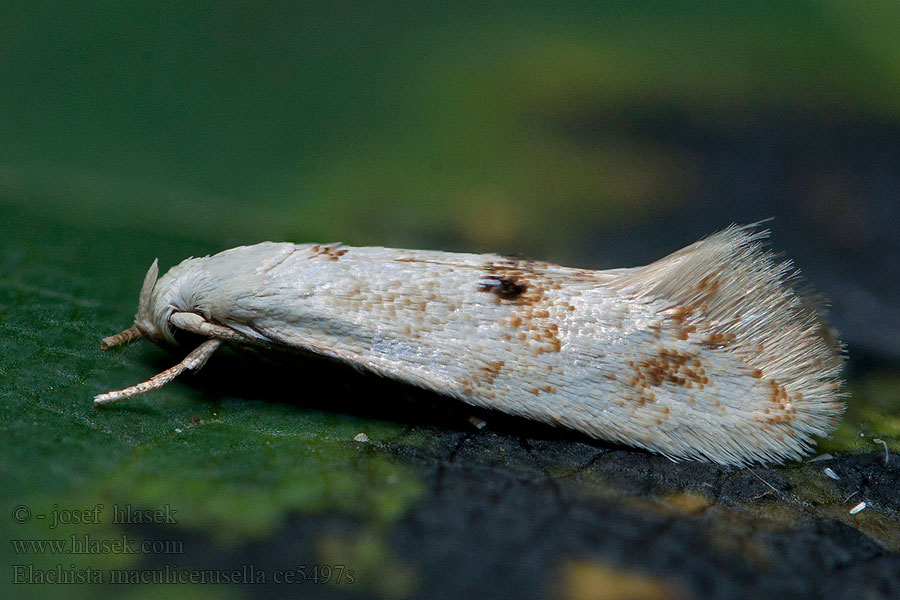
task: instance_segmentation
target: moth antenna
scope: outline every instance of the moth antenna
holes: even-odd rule
[[[129,342],[134,339],[141,337],[142,334],[136,325],[132,325],[130,328],[113,335],[106,337],[101,340],[101,348],[104,350]]]
[[[192,370],[196,371],[202,368],[217,348],[222,344],[222,340],[216,339],[208,339],[184,358],[181,362],[146,381],[124,389],[97,395],[93,398],[95,406],[109,403],[143,394],[160,388],[187,370]]]

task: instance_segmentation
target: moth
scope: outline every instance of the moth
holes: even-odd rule
[[[133,326],[102,341],[103,349],[143,336],[162,346],[177,346],[176,332],[185,331],[207,338],[177,365],[136,386],[95,396],[94,404],[101,405],[157,389],[185,371],[200,369],[222,343],[312,352],[479,406],[576,430],[590,437],[635,446],[676,459],[696,459],[731,465],[778,463],[810,453],[816,437],[831,433],[844,409],[840,374],[844,352],[817,311],[795,291],[796,274],[788,262],[778,262],[761,242],[769,233],[752,226],[732,226],[643,267],[595,271],[494,255],[320,244],[261,243],[185,260],[159,279],[156,260],[145,277]]]

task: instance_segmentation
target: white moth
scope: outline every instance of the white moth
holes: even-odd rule
[[[497,256],[383,248],[263,242],[181,262],[159,280],[156,260],[146,275],[133,327],[103,340],[104,349],[142,335],[161,345],[176,344],[175,332],[182,329],[208,338],[179,364],[136,386],[95,396],[98,405],[157,389],[186,370],[198,370],[223,342],[314,352],[476,405],[576,430],[593,437],[644,448],[677,459],[703,459],[723,464],[741,465],[797,459],[810,451],[814,438],[833,431],[844,408],[840,389],[841,349],[816,313],[789,287],[794,277],[789,263],[778,263],[759,244],[767,232],[733,226],[644,267],[594,271]]]

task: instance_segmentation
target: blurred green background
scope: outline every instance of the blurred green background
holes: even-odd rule
[[[429,448],[438,435],[368,409],[329,410],[327,402],[275,403],[290,375],[262,393],[251,381],[228,381],[244,361],[226,356],[191,384],[175,384],[121,408],[98,412],[89,404],[92,394],[140,381],[171,364],[173,357],[147,344],[101,355],[97,340],[129,325],[145,269],[157,255],[163,269],[185,258],[264,239],[519,253],[552,261],[596,267],[628,266],[651,260],[729,224],[773,217],[773,240],[834,303],[834,320],[850,345],[851,411],[828,450],[872,450],[877,435],[898,448],[897,361],[900,356],[900,249],[896,229],[900,185],[900,4],[884,1],[506,3],[460,2],[1,2],[0,7],[0,440],[5,501],[47,509],[56,502],[84,508],[121,501],[154,508],[170,502],[183,512],[180,533],[203,536],[204,544],[227,548],[274,535],[286,514],[348,513],[362,520],[362,534],[314,541],[317,559],[352,556],[369,593],[402,598],[416,589],[416,576],[387,551],[383,534],[424,493],[421,479],[396,454],[398,448]],[[82,566],[135,566],[136,558],[117,555]],[[21,538],[53,534],[34,522],[12,530]],[[382,446],[363,448],[350,440],[360,430]],[[50,588],[18,588],[15,593],[43,594]],[[303,371],[309,382],[319,377],[318,366]],[[3,546],[4,565],[20,560]],[[119,535],[107,522],[97,535]]]
[[[624,226],[650,212],[688,201],[700,177],[691,155],[663,141],[636,134],[580,135],[572,129],[585,121],[613,121],[635,107],[661,107],[710,126],[749,127],[761,114],[798,112],[813,117],[895,121],[900,110],[898,12],[895,2],[707,2],[629,1],[593,3],[340,2],[208,3],[4,2],[0,36],[0,200],[82,225],[181,234],[208,241],[210,248],[263,238],[396,245],[437,244],[456,248],[524,251],[552,258],[575,254],[576,241],[601,226]]]

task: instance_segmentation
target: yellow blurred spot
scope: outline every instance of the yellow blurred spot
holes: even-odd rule
[[[711,504],[710,500],[702,494],[690,491],[683,491],[666,497],[666,501],[672,506],[681,512],[688,513],[698,513],[709,507]]]
[[[573,560],[564,565],[562,576],[562,597],[566,600],[677,600],[685,597],[670,583],[645,574],[626,571],[601,564],[584,560]]]
[[[417,586],[419,577],[413,569],[398,559],[388,547],[381,536],[373,532],[364,532],[354,538],[334,535],[325,536],[319,540],[316,549],[317,557],[321,564],[334,568],[338,566],[344,569],[342,581],[330,581],[345,591],[366,591],[388,600],[401,600],[413,594]]]

